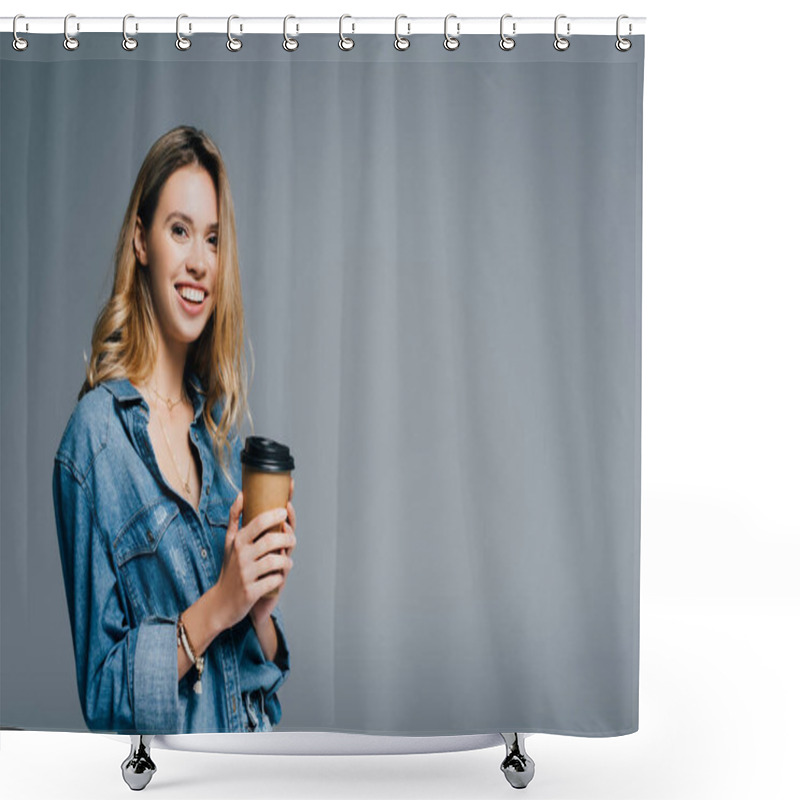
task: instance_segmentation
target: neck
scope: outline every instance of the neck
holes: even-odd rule
[[[187,353],[187,348],[182,348],[180,352],[161,346],[159,350],[155,365],[147,382],[150,386],[155,388],[160,395],[174,401],[180,399],[184,393],[183,386],[183,378]]]

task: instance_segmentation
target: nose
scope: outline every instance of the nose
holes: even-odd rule
[[[187,257],[186,266],[192,273],[203,275],[208,267],[209,254],[203,241],[196,239],[191,248]]]

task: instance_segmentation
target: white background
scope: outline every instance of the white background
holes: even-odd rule
[[[647,17],[644,108],[642,512],[640,731],[608,740],[534,734],[526,744],[538,767],[526,795],[543,799],[798,798],[800,777],[794,767],[800,747],[798,536],[799,438],[798,343],[798,216],[797,35],[800,25],[797,3],[584,2],[496,5],[490,2],[391,4],[386,2],[300,3],[143,2],[132,5],[110,0],[71,3],[36,1],[3,6],[3,16],[124,16],[229,16],[410,16],[538,16]],[[512,790],[499,770],[503,746],[478,751],[405,756],[251,756],[152,751],[159,770],[145,792],[168,798],[376,798],[509,797]],[[5,731],[0,734],[0,786],[4,798],[102,798],[130,796],[118,768],[129,750],[124,741],[96,735]],[[31,665],[45,674],[73,654],[53,653],[54,665]]]

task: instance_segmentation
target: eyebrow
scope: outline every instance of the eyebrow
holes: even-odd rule
[[[168,222],[173,218],[178,218],[186,222],[190,225],[195,225],[191,217],[179,211],[172,211],[168,216],[166,220]],[[208,230],[213,230],[218,231],[219,226],[218,223],[213,223],[208,226]]]

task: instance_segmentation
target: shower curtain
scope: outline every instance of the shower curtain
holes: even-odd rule
[[[26,52],[15,52],[6,33],[0,49],[0,259],[0,398],[2,402],[0,721],[5,728],[87,731],[79,685],[98,703],[100,685],[114,685],[104,702],[143,709],[155,683],[178,696],[177,713],[152,732],[184,733],[194,705],[219,691],[214,664],[229,664],[224,685],[240,691],[244,672],[228,631],[209,644],[202,695],[195,694],[196,666],[179,682],[174,670],[176,614],[153,616],[172,637],[143,636],[144,620],[118,547],[152,507],[131,489],[132,506],[79,515],[74,508],[102,465],[118,489],[146,479],[164,495],[154,520],[181,548],[182,566],[141,527],[125,556],[160,564],[154,575],[205,569],[186,605],[212,584],[221,567],[214,537],[225,537],[232,492],[198,515],[157,473],[128,473],[145,444],[121,423],[138,390],[124,381],[77,398],[91,357],[93,325],[114,290],[115,248],[138,172],[154,141],[179,125],[207,133],[222,153],[233,203],[252,423],[241,426],[240,437],[260,435],[288,445],[294,458],[295,551],[273,620],[279,646],[256,712],[257,730],[330,731],[419,736],[519,731],[588,736],[618,736],[638,729],[643,35],[622,53],[613,35],[584,35],[560,52],[549,35],[527,35],[505,52],[494,35],[465,36],[457,50],[446,50],[440,36],[418,36],[401,52],[386,35],[355,35],[352,50],[340,50],[337,34],[306,34],[295,52],[286,52],[281,35],[253,35],[234,53],[220,34],[195,34],[187,51],[176,48],[174,33],[148,34],[129,52],[115,33],[86,33],[72,52],[58,35],[33,37]],[[68,454],[59,448],[80,404],[102,395],[104,432],[78,430]],[[234,696],[205,731],[253,730],[252,711]],[[103,631],[108,652],[87,665],[80,627]],[[54,468],[80,451],[82,460],[65,468],[72,497],[54,495]],[[146,732],[103,716],[110,732]],[[119,451],[102,452],[113,424]]]

